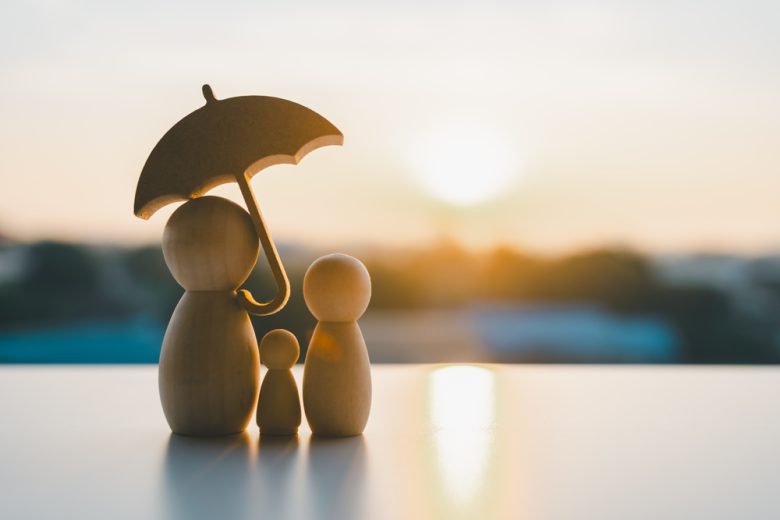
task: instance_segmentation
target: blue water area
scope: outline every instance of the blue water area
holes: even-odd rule
[[[632,315],[620,315],[589,305],[519,306],[484,306],[474,311],[474,326],[483,342],[501,359],[515,360],[533,356],[564,361],[583,362],[669,363],[676,359],[679,347],[679,340],[673,328],[664,320],[655,316]]]
[[[679,340],[674,331],[663,319],[650,316],[623,316],[589,305],[536,306],[532,305],[483,305],[475,308],[453,311],[452,320],[464,322],[477,338],[472,348],[483,349],[491,360],[509,362],[536,360],[558,362],[605,362],[660,363],[673,362],[677,356]],[[24,330],[0,332],[0,363],[143,364],[157,363],[165,327],[153,319],[137,317],[125,321],[89,322]],[[401,354],[395,359],[392,353],[404,342],[415,344],[419,338],[407,338],[420,330],[419,318],[404,336],[403,328],[411,325],[403,321],[397,322],[402,332],[388,341],[384,362],[406,361]],[[439,342],[446,350],[450,345],[451,337],[444,333],[445,326],[438,320],[430,318],[429,334],[443,333]],[[429,361],[449,360],[445,351],[434,349],[429,336]],[[371,329],[367,323],[364,332],[367,341],[381,339],[382,330]],[[425,355],[416,357],[416,361],[425,361]]]
[[[0,332],[0,363],[62,363],[85,364],[139,364],[157,363],[165,327],[150,319],[134,319],[120,322],[93,322],[40,329]]]

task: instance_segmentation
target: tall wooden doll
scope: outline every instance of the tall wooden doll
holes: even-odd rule
[[[166,418],[173,432],[190,435],[223,435],[244,431],[253,416],[258,394],[259,358],[256,337],[248,314],[237,298],[236,290],[248,277],[258,257],[259,249],[258,237],[249,214],[233,202],[218,197],[208,196],[189,200],[175,211],[166,225],[163,238],[163,249],[165,260],[173,276],[185,291],[171,318],[164,339],[159,364],[159,391]]]

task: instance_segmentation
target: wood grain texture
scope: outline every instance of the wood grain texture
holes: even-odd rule
[[[281,370],[276,369],[267,371],[261,387],[257,413],[257,423],[262,435],[295,435],[301,423],[302,416],[301,411],[300,398],[296,382],[290,370]]]
[[[275,297],[268,302],[258,302],[247,289],[239,291],[239,300],[246,310],[252,314],[264,316],[274,314],[283,308],[289,300],[290,294],[290,284],[276,247],[268,230],[250,184],[248,175],[242,174],[237,176],[237,181],[248,208],[258,236],[273,276],[277,290]]]
[[[310,342],[305,362],[303,382],[303,401],[307,420],[313,433],[324,436],[350,436],[362,434],[369,416],[372,395],[370,365],[365,343],[359,327],[356,322],[320,322],[316,327]]]
[[[272,370],[288,370],[292,368],[298,359],[300,354],[300,349],[298,341],[295,335],[289,331],[284,329],[277,329],[269,331],[262,339],[260,347],[262,364]]]
[[[208,84],[203,89],[206,104],[180,120],[160,140],[149,155],[139,178],[135,196],[134,211],[137,216],[146,219],[162,206],[172,202],[200,197],[215,186],[234,181],[237,175],[252,176],[271,165],[288,163],[296,164],[308,153],[320,147],[343,144],[343,134],[325,118],[307,107],[284,99],[265,96],[243,96],[217,100]]]
[[[306,304],[312,314],[320,321],[342,321],[349,322],[358,320],[364,313],[369,303],[371,295],[371,283],[369,273],[363,264],[357,259],[348,255],[337,253],[321,256],[311,264],[304,277],[303,291]]]
[[[263,381],[260,392],[257,414],[257,422],[261,434],[280,435],[295,435],[301,422],[301,410],[300,399],[297,384],[292,374],[291,370],[299,356],[300,350],[297,338],[289,331],[282,329],[276,329],[267,333],[261,341],[260,349],[262,363],[269,369]]]
[[[166,226],[163,239],[163,251],[166,262],[177,281],[186,289],[170,320],[162,345],[159,368],[159,392],[165,416],[173,432],[190,435],[224,435],[243,431],[251,419],[256,405],[259,385],[259,356],[255,334],[248,314],[240,304],[234,289],[244,282],[254,266],[259,250],[258,240],[250,217],[240,206],[219,197],[202,197],[185,203],[173,213]]]
[[[236,180],[239,185],[273,275],[278,292],[270,301],[258,302],[247,289],[239,291],[239,300],[248,312],[263,316],[276,313],[286,305],[290,294],[289,282],[280,258],[264,221],[250,184],[251,177],[267,167],[278,164],[296,164],[308,153],[320,147],[343,144],[343,134],[325,118],[307,107],[284,99],[265,96],[244,96],[218,100],[209,85],[202,85],[206,105],[179,120],[158,142],[145,163],[136,188],[134,211],[139,218],[147,219],[162,206],[175,201],[200,198],[213,187]]]
[[[170,321],[161,353],[160,370],[160,392],[166,417],[175,432],[197,435],[213,435],[244,430],[247,406],[253,407],[257,399],[258,354],[254,348],[250,356],[245,349],[256,343],[247,311],[262,316],[282,310],[289,297],[289,282],[275,246],[267,229],[250,184],[251,177],[268,166],[284,163],[296,164],[309,152],[322,146],[343,144],[343,134],[319,114],[301,105],[283,99],[261,96],[247,96],[218,100],[209,85],[202,87],[207,104],[183,118],[160,139],[144,165],[136,188],[134,213],[145,220],[161,207],[173,201],[190,199],[173,213],[166,226],[162,243],[165,260],[175,279],[187,290]],[[260,244],[264,248],[277,288],[277,295],[268,302],[257,302],[247,290],[235,291],[246,279],[257,261]],[[218,184],[237,181],[251,216],[229,201],[203,195]],[[253,383],[249,383],[249,374],[254,374]]]
[[[159,366],[159,388],[162,405],[168,423],[175,433],[206,436],[231,434],[243,431],[251,420],[256,406],[259,386],[259,356],[256,338],[248,314],[237,302],[233,291],[187,291],[175,309],[164,337]]]
[[[305,362],[303,382],[303,399],[307,420],[314,434],[325,436],[354,436],[363,432],[370,413],[372,393],[371,380],[371,369],[366,345],[357,321],[368,306],[371,293],[370,277],[365,267],[358,259],[342,254],[332,254],[317,259],[307,271],[304,281],[304,297],[308,308],[319,320],[310,341]]]
[[[185,202],[171,216],[163,232],[163,251],[166,263],[177,282],[188,291],[233,291],[245,281],[253,269],[259,255],[259,244],[250,215],[238,205],[221,197],[207,196]]]

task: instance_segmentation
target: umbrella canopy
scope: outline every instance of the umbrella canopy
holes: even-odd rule
[[[155,146],[145,164],[138,182],[133,212],[140,218],[147,219],[161,207],[171,202],[199,197],[215,186],[236,180],[240,187],[277,286],[277,295],[268,302],[257,302],[247,290],[238,291],[240,300],[249,312],[260,315],[272,314],[283,308],[289,298],[290,290],[289,282],[275,246],[267,229],[249,181],[254,174],[271,165],[286,163],[296,164],[309,152],[322,146],[343,144],[343,135],[335,126],[314,111],[291,101],[267,96],[244,96],[217,100],[209,86],[204,84],[203,89],[206,105],[188,115],[173,126]]]
[[[160,208],[172,202],[194,198],[202,195],[215,186],[236,180],[237,175],[246,175],[250,177],[268,166],[285,163],[297,164],[307,153],[322,146],[343,144],[343,134],[326,119],[308,108],[288,100],[264,96],[245,96],[216,100],[209,85],[204,85],[203,90],[207,103],[178,122],[165,134],[152,151],[145,164],[138,182],[135,198],[134,211],[139,218],[147,219]]]

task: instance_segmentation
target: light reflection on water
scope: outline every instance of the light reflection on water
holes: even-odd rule
[[[435,370],[430,374],[429,402],[434,430],[433,439],[440,478],[447,498],[453,506],[464,507],[474,504],[481,490],[494,442],[493,430],[495,407],[495,377],[492,371],[478,366],[461,365],[444,367]]]

